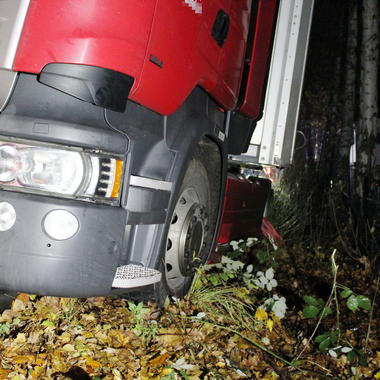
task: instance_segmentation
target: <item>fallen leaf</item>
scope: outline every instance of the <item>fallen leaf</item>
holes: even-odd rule
[[[25,303],[29,302],[30,300],[30,296],[28,294],[24,293],[19,293],[16,298],[16,299],[21,301]]]
[[[86,365],[93,368],[94,369],[98,369],[103,366],[102,365],[100,362],[88,357],[86,359]]]
[[[0,379],[4,379],[8,378],[8,376],[12,371],[8,369],[0,368]]]
[[[21,300],[17,298],[12,302],[12,304],[11,309],[13,313],[17,313],[24,310],[26,306],[24,302]]]
[[[158,366],[162,366],[162,365],[170,356],[170,354],[166,353],[163,354],[158,356],[149,361],[150,364],[153,365]]]
[[[266,321],[266,325],[269,330],[272,331],[274,323],[275,322],[271,319],[269,319]]]
[[[255,319],[260,320],[258,321],[263,321],[267,319],[268,319],[268,313],[262,308],[260,307],[256,309],[255,315]]]

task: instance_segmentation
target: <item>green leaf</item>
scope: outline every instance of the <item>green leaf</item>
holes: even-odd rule
[[[210,281],[212,284],[212,285],[216,286],[220,284],[219,276],[215,275],[213,275],[209,277]]]
[[[0,335],[9,335],[10,331],[10,324],[8,323],[4,323],[0,325]]]
[[[181,376],[182,376],[184,380],[189,380],[189,377],[184,370],[181,370],[179,371]],[[174,377],[173,378],[174,380]]]
[[[318,301],[318,300],[311,296],[307,296],[307,295],[303,297],[304,300],[307,304],[318,307],[321,304]]]
[[[15,318],[12,322],[12,326],[13,324],[14,326],[19,324],[21,321],[19,318]]]
[[[323,309],[321,314],[323,319],[325,317],[328,315],[332,314],[332,309],[329,307],[327,307]]]
[[[342,298],[346,298],[350,296],[352,293],[352,292],[349,288],[345,288],[340,294],[340,295]]]
[[[291,362],[291,366],[294,368],[298,368],[301,363],[301,361],[299,360],[295,360]]]
[[[359,364],[362,366],[366,367],[368,366],[367,355],[362,353],[360,353],[359,356]]]
[[[365,296],[359,295],[355,297],[356,298],[358,302],[358,306],[363,309],[368,310],[372,309],[371,308],[371,302],[369,298]]]
[[[316,317],[319,313],[320,312],[320,308],[317,307],[312,305],[308,305],[310,306],[306,306],[303,310],[304,318],[312,318]]]
[[[320,343],[324,340],[330,336],[330,333],[325,333],[323,334],[322,334],[316,337],[315,340],[316,343]]]
[[[340,331],[338,330],[331,332],[330,335],[331,342],[334,344],[336,343],[340,335]]]
[[[324,352],[325,351],[331,346],[331,340],[329,336],[328,338],[327,338],[320,343],[319,346],[320,351]]]
[[[54,322],[53,322],[49,320],[46,320],[42,322],[41,325],[45,327],[55,327],[55,326]]]
[[[347,359],[351,362],[355,360],[357,356],[357,353],[353,350],[348,353],[347,354]]]
[[[268,253],[265,251],[260,251],[256,253],[256,257],[260,264],[264,264],[267,261],[268,257]]]
[[[347,306],[351,311],[355,312],[358,308],[358,301],[356,296],[352,295],[348,298],[347,302]]]

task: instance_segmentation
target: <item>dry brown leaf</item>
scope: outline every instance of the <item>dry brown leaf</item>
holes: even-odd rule
[[[30,300],[30,296],[28,294],[24,293],[19,293],[16,298],[17,299],[25,303],[29,302]]]
[[[1,380],[9,378],[8,377],[8,376],[12,371],[8,369],[0,368],[0,378]]]
[[[16,298],[12,303],[11,309],[13,313],[17,313],[24,310],[26,307],[26,303],[21,300]]]
[[[165,353],[163,354],[158,356],[150,360],[149,363],[150,364],[154,366],[162,366],[171,355],[169,353]]]

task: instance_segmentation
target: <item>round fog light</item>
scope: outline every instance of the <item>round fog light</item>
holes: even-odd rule
[[[6,231],[10,229],[14,224],[16,220],[16,212],[14,208],[10,203],[6,202],[0,202],[0,231]]]
[[[53,210],[46,215],[44,219],[43,224],[44,229],[48,236],[56,240],[65,240],[70,238],[74,236],[77,232],[79,228],[79,223],[76,217],[71,213],[65,210]]]

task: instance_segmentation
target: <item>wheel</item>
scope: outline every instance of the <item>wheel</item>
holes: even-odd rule
[[[211,156],[209,145],[201,145],[196,150],[187,168],[171,217],[166,242],[166,248],[161,260],[162,279],[159,285],[161,292],[160,302],[162,302],[162,296],[171,295],[178,297],[183,297],[189,289],[196,270],[199,266],[205,263],[209,256],[211,250],[216,224],[219,200],[220,178],[220,159],[210,163]],[[215,162],[218,167],[215,171]]]

